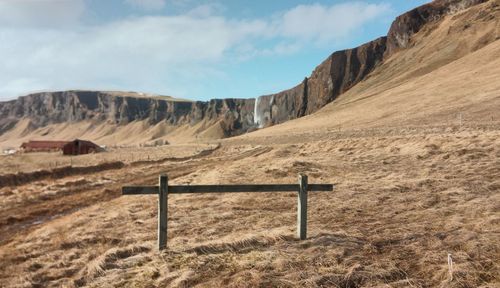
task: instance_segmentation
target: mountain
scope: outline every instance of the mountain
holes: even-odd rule
[[[145,129],[162,123],[166,127],[178,127],[184,125],[193,126],[204,122],[200,130],[205,130],[210,126],[217,125],[220,129],[221,134],[216,136],[217,138],[232,136],[240,131],[247,131],[253,124],[253,108],[254,100],[236,99],[215,99],[207,102],[178,99],[167,97],[144,95],[132,92],[85,91],[75,90],[67,91],[36,93],[21,97],[16,100],[0,103],[0,131],[4,134],[23,126],[21,133],[30,133],[44,130],[48,137],[52,132],[47,132],[45,128],[56,125],[72,123],[73,125],[86,123],[91,126],[85,132],[97,132],[97,134],[88,136],[92,139],[104,136],[94,128],[107,126],[105,134],[112,133],[112,130],[126,127],[133,123],[142,122]]]
[[[191,140],[198,138],[213,139],[239,135],[261,128],[279,124],[314,113],[328,118],[328,123],[348,123],[354,119],[366,119],[366,112],[346,116],[329,106],[336,107],[358,101],[364,103],[379,95],[376,105],[385,106],[398,99],[397,88],[437,71],[455,61],[480,51],[484,47],[492,45],[497,47],[499,35],[499,1],[473,0],[438,0],[416,8],[396,18],[385,36],[355,48],[334,52],[297,86],[275,94],[261,96],[254,99],[214,99],[206,102],[194,101],[129,92],[89,91],[69,91],[34,93],[14,100],[0,103],[0,146],[15,146],[29,138],[86,138],[105,144],[137,144],[164,138],[172,142]],[[485,58],[493,60],[494,52]],[[418,94],[414,97],[429,98],[422,95]],[[421,110],[408,109],[419,114]],[[451,74],[440,77],[450,78]],[[481,70],[477,73],[489,74]]]
[[[391,27],[387,41],[387,48],[382,62],[362,81],[340,95],[334,100],[312,115],[252,133],[253,136],[285,136],[291,133],[322,130],[323,132],[359,129],[393,127],[437,126],[447,127],[461,125],[477,125],[485,127],[493,125],[499,121],[500,93],[500,23],[500,0],[475,2],[441,1],[422,6],[398,17]],[[423,15],[436,19],[428,9],[437,9],[431,11],[448,11],[438,20],[427,21],[425,25],[411,23],[422,23]],[[455,6],[442,6],[444,3],[455,3]],[[476,4],[466,9],[464,5]],[[399,43],[390,39],[400,39]]]

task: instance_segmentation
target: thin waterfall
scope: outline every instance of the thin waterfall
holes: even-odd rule
[[[266,122],[271,121],[272,116],[271,113],[272,107],[274,100],[274,95],[270,96],[272,97],[266,96],[257,97],[255,101],[254,108],[254,124],[259,128],[263,128],[266,123]],[[264,105],[263,109],[259,109],[259,105],[263,99],[264,101],[266,97],[269,97],[269,101],[268,105]]]
[[[262,128],[262,122],[261,115],[259,115],[259,111],[258,106],[260,101],[260,97],[258,97],[255,99],[254,110],[254,124],[258,126],[258,128]]]

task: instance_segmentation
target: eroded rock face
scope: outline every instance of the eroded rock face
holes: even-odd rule
[[[386,37],[382,37],[355,48],[335,52],[316,68],[309,78],[305,78],[303,82],[291,89],[274,94],[259,97],[257,101],[256,117],[257,121],[261,127],[284,122],[296,118],[313,113],[332,101],[338,96],[365,78],[383,59],[386,46]]]
[[[274,94],[261,96],[256,99],[255,115],[256,123],[261,128],[266,126],[280,123],[303,116],[305,113],[305,109],[307,106],[307,99],[306,95],[307,91],[307,77],[302,83],[290,89]]]
[[[405,13],[397,17],[392,23],[387,36],[387,48],[385,53],[386,58],[400,49],[407,48],[410,43],[411,36],[419,31],[427,23],[440,20],[444,15],[455,13],[481,3],[487,2],[489,0],[437,0],[430,3],[420,6]]]
[[[119,125],[138,120],[146,120],[152,125],[164,120],[172,125],[189,124],[193,125],[203,120],[211,121],[221,120],[221,125],[226,136],[231,136],[240,134],[254,126],[253,117],[254,99],[214,99],[207,102],[174,101],[166,99],[142,97],[132,97],[111,95],[105,92],[93,91],[65,91],[61,92],[50,92],[30,94],[8,102],[0,102],[0,132],[8,130],[21,118],[29,118],[33,124],[35,128],[58,123],[91,120],[98,122],[104,121]]]

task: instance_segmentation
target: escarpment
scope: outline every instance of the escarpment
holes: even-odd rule
[[[410,43],[411,36],[419,31],[425,25],[430,22],[434,22],[439,20],[444,16],[451,13],[455,13],[481,3],[488,2],[488,0],[437,0],[413,9],[397,17],[390,27],[387,37],[387,47],[385,52],[386,57],[391,55],[401,49],[407,48]]]
[[[293,88],[274,94],[262,96],[257,99],[255,108],[256,120],[260,127],[282,123],[289,120],[311,114],[333,101],[340,95],[364,79],[381,63],[402,49],[409,47],[413,35],[417,33],[428,23],[436,23],[449,14],[457,13],[468,8],[489,1],[487,0],[438,0],[418,7],[397,17],[391,25],[387,36],[379,38],[352,49],[343,50],[335,52],[316,68],[309,77],[305,78],[303,82]]]
[[[257,101],[256,118],[260,126],[282,123],[288,120],[304,116],[313,113],[332,101],[338,96],[362,80],[383,60],[387,37],[382,37],[355,48],[335,52],[330,56],[314,70],[310,77],[304,79],[302,83],[291,89],[274,94],[259,97]]]
[[[138,97],[124,96],[98,91],[62,91],[60,92],[52,92],[36,93],[21,97],[16,100],[0,103],[0,129],[7,130],[19,119],[28,118],[33,128],[41,127],[52,124],[90,120],[96,123],[103,122],[119,125],[125,124],[135,121],[146,121],[152,125],[164,121],[172,125],[195,124],[201,121],[219,121],[224,130],[225,137],[239,134],[247,130],[254,125],[253,116],[254,99],[214,99],[207,102],[198,101],[194,102],[189,101],[165,99],[158,97]]]
[[[21,97],[15,100],[0,103],[0,135],[11,129],[22,119],[29,119],[30,129],[61,123],[72,123],[82,121],[104,122],[116,125],[123,125],[136,121],[144,121],[152,126],[164,122],[172,126],[189,125],[193,126],[201,122],[219,126],[224,137],[239,135],[255,129],[277,124],[314,113],[366,78],[383,62],[392,57],[397,57],[397,52],[412,45],[413,35],[419,32],[427,23],[437,23],[445,16],[488,1],[484,0],[437,0],[414,9],[397,17],[390,27],[387,36],[379,38],[355,48],[335,52],[314,69],[310,76],[294,87],[280,92],[251,99],[215,99],[208,101],[196,101],[180,100],[167,97],[144,97],[138,93],[95,91],[69,91],[36,93]]]

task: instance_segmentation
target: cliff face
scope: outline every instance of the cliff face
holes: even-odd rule
[[[119,125],[138,120],[144,120],[153,125],[161,121],[165,121],[172,125],[195,124],[203,120],[210,121],[220,121],[222,127],[226,136],[231,136],[239,134],[253,126],[253,115],[254,99],[214,99],[208,102],[174,101],[160,98],[119,96],[97,91],[66,91],[62,92],[50,92],[30,94],[11,101],[0,103],[0,132],[8,130],[18,120],[22,118],[29,118],[34,128],[42,127],[47,125],[68,122],[74,122],[88,120],[99,122],[103,121]]]
[[[463,10],[475,5],[489,1],[487,0],[437,0],[430,3],[420,6],[405,13],[397,17],[390,27],[387,37],[387,48],[385,53],[388,57],[400,49],[407,48],[410,43],[411,36],[419,31],[427,23],[440,20],[445,15]]]
[[[383,61],[391,56],[401,49],[407,48],[411,43],[411,36],[421,30],[427,23],[439,21],[442,17],[488,1],[489,0],[438,0],[418,7],[397,17],[390,27],[387,37],[382,37],[355,48],[335,52],[330,56],[313,71],[310,77],[306,78],[302,83],[291,89],[274,94],[259,97],[256,101],[255,115],[260,127],[276,124],[313,113],[332,101],[337,97],[361,81]]]
[[[488,1],[486,0],[438,0],[414,9],[396,18],[390,28],[387,37],[382,37],[352,49],[338,51],[332,54],[298,85],[290,89],[274,94],[261,96],[255,99],[216,99],[205,102],[181,101],[158,97],[135,97],[126,93],[122,94],[93,91],[76,91],[37,93],[22,97],[16,100],[0,103],[0,134],[10,129],[22,118],[29,118],[32,128],[42,127],[49,124],[87,120],[108,122],[119,125],[138,120],[145,120],[152,125],[164,121],[172,125],[188,124],[193,125],[202,121],[219,124],[226,137],[241,134],[253,129],[281,123],[313,113],[333,101],[340,95],[367,77],[381,62],[395,54],[398,50],[407,48],[411,44],[412,36],[428,23],[439,21],[443,16]]]
[[[386,46],[386,36],[375,40],[355,48],[335,52],[316,68],[308,79],[306,77],[302,83],[291,89],[270,95],[262,96],[257,99],[257,106],[255,112],[257,121],[261,127],[263,126],[285,122],[285,121],[313,113],[332,101],[338,96],[365,78],[383,59],[384,53]]]

